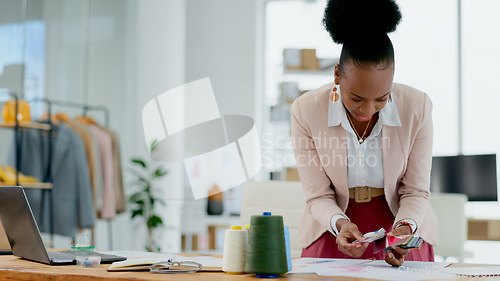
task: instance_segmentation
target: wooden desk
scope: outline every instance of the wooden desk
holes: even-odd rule
[[[249,274],[237,275],[232,275],[220,272],[203,272],[192,274],[152,274],[148,272],[107,272],[108,264],[104,264],[97,268],[83,268],[75,265],[63,266],[52,266],[20,259],[9,254],[8,256],[0,256],[0,280],[46,280],[61,281],[70,280],[75,281],[100,280],[104,281],[117,280],[169,280],[210,281],[214,280],[231,281],[260,280]],[[312,274],[288,274],[276,280],[291,280],[295,281],[310,280],[334,280],[338,279],[345,280],[372,280],[366,279],[343,277],[323,277]],[[446,280],[475,280],[474,278],[458,277]],[[462,266],[479,266],[470,264],[454,264],[455,267]],[[484,276],[483,278],[476,280],[485,280]]]

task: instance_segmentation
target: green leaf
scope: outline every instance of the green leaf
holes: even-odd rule
[[[147,223],[148,227],[156,228],[158,226],[163,224],[163,223],[162,219],[158,216],[157,215],[153,215],[148,219]]]
[[[165,176],[167,173],[167,171],[165,171],[160,168],[159,168],[154,172],[153,177],[155,178],[159,178]]]
[[[135,203],[139,205],[144,205],[145,201],[142,199],[138,200],[133,203]]]
[[[150,197],[150,203],[152,207],[153,207],[156,200],[154,199],[156,198]]]
[[[140,192],[137,192],[133,194],[129,197],[129,201],[131,202],[135,202],[140,199],[144,197],[144,195],[142,191],[138,191]]]
[[[142,209],[138,209],[136,210],[132,210],[132,213],[131,218],[134,218],[136,216],[143,216],[143,211]]]
[[[159,141],[155,140],[151,143],[150,147],[150,151],[154,151],[156,148],[156,146],[158,142]]]
[[[131,161],[136,164],[140,165],[144,168],[147,168],[147,166],[145,162],[143,160],[139,159],[132,159]]]

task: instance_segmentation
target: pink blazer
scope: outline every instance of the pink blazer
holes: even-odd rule
[[[302,246],[306,249],[326,231],[333,232],[330,222],[332,215],[346,212],[349,199],[347,180],[347,146],[346,131],[340,126],[328,127],[328,115],[329,95],[333,84],[328,84],[297,98],[291,107],[291,131],[299,175],[302,183],[307,205],[302,218],[300,230]],[[416,234],[432,245],[437,245],[438,230],[436,217],[429,203],[429,195],[433,135],[432,128],[432,103],[426,94],[408,86],[394,83],[392,89],[392,96],[397,108],[402,125],[398,127],[384,125],[382,129],[383,149],[384,190],[388,205],[395,218],[395,222],[407,218],[414,220],[418,226]]]

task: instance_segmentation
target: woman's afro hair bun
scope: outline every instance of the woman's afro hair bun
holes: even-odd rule
[[[401,19],[401,13],[398,6],[394,0],[329,0],[324,13],[323,23],[327,31],[328,31],[334,42],[341,44],[345,42],[350,36],[359,36],[363,34],[382,33],[386,34],[395,30]]]

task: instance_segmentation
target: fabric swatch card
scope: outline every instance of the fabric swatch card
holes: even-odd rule
[[[360,241],[357,240],[352,243],[369,243],[373,242],[373,254],[383,250],[385,253],[387,250],[394,249],[394,247],[398,246],[404,249],[420,248],[423,241],[420,237],[412,235],[387,236],[384,227],[376,231],[364,234],[364,239]]]

